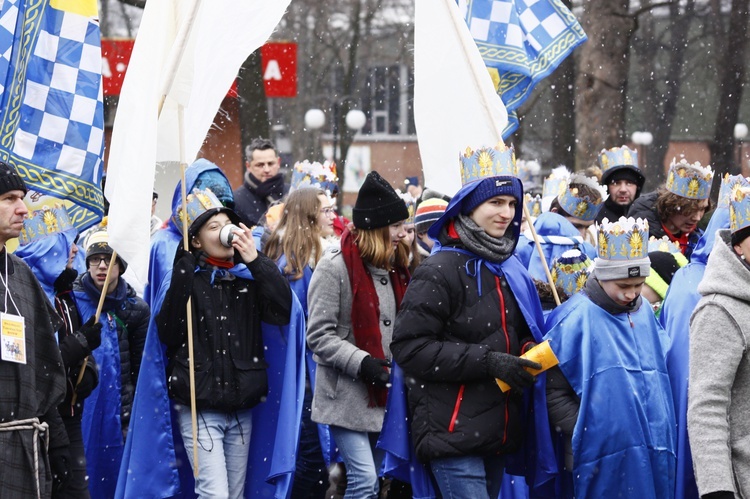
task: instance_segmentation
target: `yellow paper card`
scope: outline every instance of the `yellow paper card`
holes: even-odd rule
[[[559,362],[556,356],[549,345],[549,339],[532,348],[520,357],[543,365],[541,370],[526,368],[524,369],[534,375],[547,370],[552,367],[556,366]],[[510,390],[510,386],[501,380],[500,379],[496,379],[497,384],[504,393]]]

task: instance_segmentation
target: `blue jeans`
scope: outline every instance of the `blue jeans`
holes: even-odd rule
[[[488,498],[496,499],[499,493],[504,472],[504,458],[500,456],[485,457],[471,456],[461,456],[435,459],[430,462],[431,469],[442,495],[443,499],[475,499]]]
[[[347,478],[347,487],[344,499],[360,499],[377,498],[379,489],[378,476],[377,470],[381,467],[384,451],[375,448],[378,433],[359,432],[336,426],[330,426],[330,430],[339,452],[346,468]]]
[[[198,476],[195,482],[195,493],[200,497],[215,497],[240,498],[244,496],[244,492],[252,425],[252,409],[248,409],[235,412],[200,410],[197,415],[198,461]],[[176,406],[182,438],[191,467],[194,461],[190,407],[184,406]]]

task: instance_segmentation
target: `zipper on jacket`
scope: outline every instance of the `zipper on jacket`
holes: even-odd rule
[[[502,292],[500,276],[495,276],[496,285],[496,289],[499,296],[500,303],[501,321],[502,328],[506,341],[506,353],[510,354],[510,339],[508,335],[506,323],[506,310],[504,297]],[[508,430],[509,416],[508,399],[510,394],[509,390],[505,395],[506,401],[504,409],[504,422],[502,444],[506,444],[508,437]]]
[[[454,430],[459,411],[462,401],[465,386],[466,385],[462,384],[459,389],[459,390],[453,412],[448,429],[449,433],[452,433]]]

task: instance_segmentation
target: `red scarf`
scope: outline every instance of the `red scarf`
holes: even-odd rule
[[[679,244],[682,254],[685,254],[688,248],[689,240],[689,233],[683,233],[679,238],[670,232],[667,228],[663,222],[662,227],[664,231],[670,240]]]
[[[341,241],[341,250],[347,270],[352,292],[352,299],[351,320],[356,346],[369,354],[376,359],[384,359],[385,355],[382,346],[379,315],[379,300],[370,274],[355,243],[354,237],[347,228],[343,233]],[[399,308],[410,277],[407,268],[390,270],[390,278],[393,289],[397,309]],[[387,395],[387,390],[377,388],[373,385],[368,385],[369,407],[385,406]]]

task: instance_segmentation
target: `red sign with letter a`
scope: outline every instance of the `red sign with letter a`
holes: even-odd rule
[[[297,44],[289,42],[273,42],[262,45],[261,52],[262,70],[266,96],[270,98],[281,97],[297,97]]]
[[[297,96],[297,44],[290,42],[272,42],[264,45],[261,49],[261,55],[262,69],[266,96],[270,98]],[[120,95],[125,74],[133,48],[135,40],[131,39],[101,39],[102,57],[103,95]],[[235,83],[229,91],[228,96],[237,97]]]

